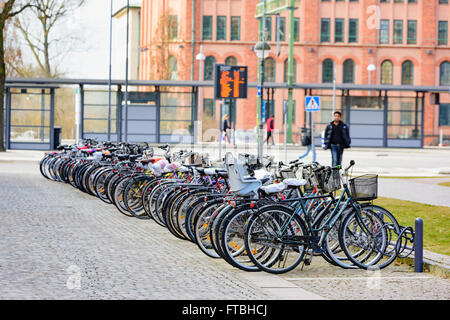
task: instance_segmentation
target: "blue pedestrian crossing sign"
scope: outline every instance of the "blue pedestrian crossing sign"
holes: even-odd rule
[[[305,99],[305,111],[309,112],[320,111],[320,97],[318,96],[306,96]]]

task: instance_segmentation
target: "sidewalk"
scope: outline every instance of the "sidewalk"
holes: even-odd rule
[[[441,206],[446,206],[450,207],[450,187],[440,186],[437,183],[450,181],[450,177],[447,178],[419,179],[379,179],[378,194],[379,196],[393,198],[410,201],[418,202],[426,204]],[[430,180],[436,180],[434,184]]]

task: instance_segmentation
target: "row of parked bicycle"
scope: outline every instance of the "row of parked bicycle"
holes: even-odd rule
[[[355,164],[352,160],[347,168],[322,166],[318,163],[305,163],[295,160],[287,164],[274,162],[273,157],[265,156],[261,163],[254,155],[246,154],[234,155],[228,152],[223,160],[212,165],[207,155],[183,150],[171,152],[169,145],[159,146],[166,153],[159,157],[155,156],[153,148],[146,144],[115,143],[86,140],[82,145],[60,146],[58,152],[47,153],[40,163],[40,169],[43,176],[54,181],[64,182],[107,203],[114,204],[123,215],[143,219],[150,219],[169,230],[175,237],[196,243],[205,254],[213,258],[222,258],[233,266],[246,271],[264,271],[277,274],[290,271],[301,263],[309,265],[314,256],[320,256],[333,265],[345,268],[381,269],[388,266],[398,257],[406,257],[411,253],[415,234],[412,228],[401,226],[390,211],[372,203],[377,198],[378,178],[375,174],[350,178],[349,171]]]

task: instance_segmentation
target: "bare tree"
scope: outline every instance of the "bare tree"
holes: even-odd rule
[[[5,68],[6,77],[16,77],[21,76],[23,66],[22,51],[20,46],[17,40],[17,30],[14,26],[17,17],[8,19],[5,25],[4,32],[4,46],[5,54],[4,58],[5,62]]]
[[[181,74],[184,67],[182,57],[175,53],[178,46],[173,43],[176,38],[178,24],[177,21],[172,14],[168,10],[160,16],[155,33],[152,39],[151,52],[151,63],[154,69],[152,73],[156,80],[177,80],[178,74]]]
[[[4,97],[6,77],[5,50],[5,28],[8,21],[22,12],[27,8],[31,7],[34,4],[26,1],[16,0],[1,0],[0,3],[0,70],[0,151],[5,151],[4,138]]]
[[[58,63],[61,62],[65,54],[69,53],[71,48],[74,44],[76,39],[70,32],[56,36],[54,31],[60,23],[76,9],[83,5],[86,0],[34,0],[34,5],[32,10],[30,10],[30,17],[23,16],[17,20],[16,27],[20,30],[26,45],[30,50],[36,62],[39,73],[48,78],[60,76],[62,73],[58,69]],[[35,28],[36,21],[38,21],[39,28]]]

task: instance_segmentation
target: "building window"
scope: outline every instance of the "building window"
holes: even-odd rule
[[[275,82],[276,80],[276,64],[274,59],[269,57],[265,61],[265,74],[264,81],[267,82]]]
[[[413,85],[413,79],[414,67],[413,63],[409,60],[406,61],[402,63],[402,85]]]
[[[212,21],[212,16],[203,16],[203,26],[202,39],[205,40],[212,40],[212,26],[213,28]]]
[[[235,17],[231,17],[231,35],[230,37],[231,41],[239,41],[240,39],[240,17],[236,16]]]
[[[226,40],[226,16],[217,16],[217,26],[216,39],[219,40]]]
[[[226,58],[225,63],[227,65],[236,66],[237,64],[237,60],[234,56],[230,56]]]
[[[415,20],[410,20],[408,21],[407,40],[407,44],[416,44],[417,40],[417,21]]]
[[[284,82],[287,83],[288,81],[288,63],[289,59],[286,59],[284,62]],[[297,60],[293,59],[293,83],[296,83],[296,70],[297,68],[296,61]]]
[[[389,28],[390,21],[388,20],[380,20],[380,27],[379,40],[380,44],[388,44],[389,42],[389,32],[390,26]]]
[[[450,62],[446,61],[447,62],[443,62],[440,66],[440,85],[443,86],[450,86]]]
[[[216,59],[212,56],[208,56],[207,58],[206,56],[204,67],[205,67],[204,74],[204,80],[213,80],[214,74],[214,67],[216,63]]]
[[[438,30],[438,45],[447,45],[448,43],[448,21],[439,21]]]
[[[349,22],[349,33],[348,42],[351,43],[357,43],[358,41],[358,19],[350,19]]]
[[[325,83],[329,83],[333,82],[333,74],[334,64],[332,60],[331,59],[327,59],[323,61],[322,66],[322,82]]]
[[[393,83],[393,63],[389,60],[385,60],[381,65],[381,84],[384,85],[392,85]]]
[[[294,18],[294,40],[295,42],[299,42],[300,40],[300,18]]]
[[[170,40],[174,40],[177,39],[178,33],[178,16],[176,15],[169,15],[169,21],[168,36]]]
[[[329,42],[330,40],[330,19],[326,18],[322,18],[321,21],[321,42]]]
[[[271,41],[272,39],[272,19],[270,16],[265,18],[265,40],[267,41]]]
[[[278,17],[279,24],[279,28],[278,31],[280,35],[280,41],[286,41],[286,18],[282,17]]]
[[[169,56],[168,63],[169,61],[169,72],[170,72],[169,76],[169,80],[177,80],[177,73],[178,69],[177,64],[177,59],[173,56]]]
[[[403,21],[401,20],[394,20],[394,30],[393,43],[396,44],[402,44],[403,42]]]
[[[343,68],[343,83],[354,83],[354,62],[352,59],[348,59],[344,61]]]
[[[439,4],[448,4],[448,0],[439,0]]]
[[[335,19],[335,42],[344,42],[344,19]]]
[[[203,102],[203,115],[207,117],[214,118],[215,116],[215,100],[213,99],[204,99]]]
[[[440,104],[439,107],[439,126],[450,126],[450,104]]]

